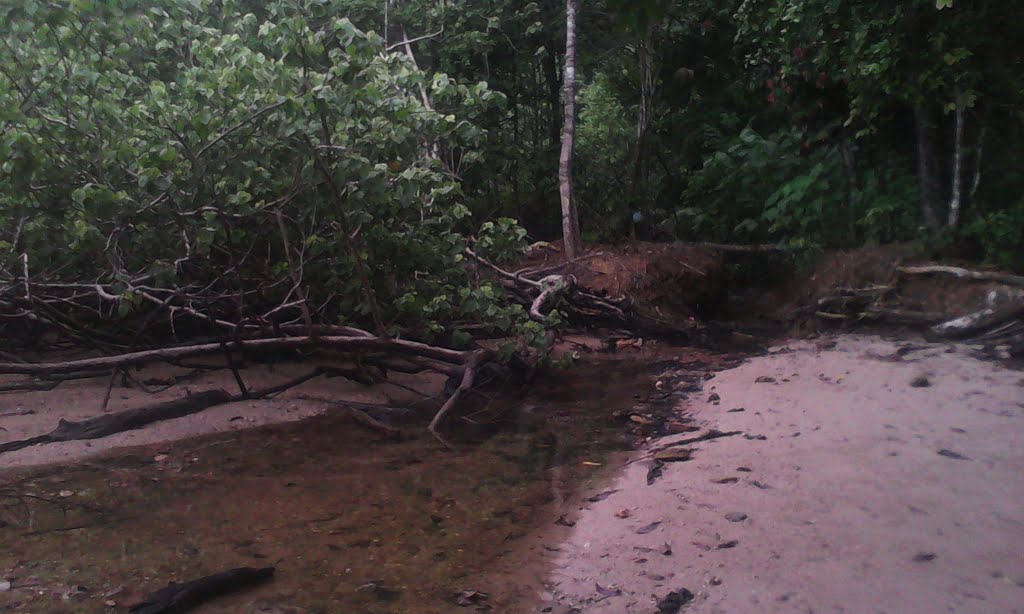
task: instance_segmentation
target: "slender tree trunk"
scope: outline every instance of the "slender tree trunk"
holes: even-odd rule
[[[575,131],[575,114],[576,22],[578,6],[578,0],[566,0],[566,42],[564,88],[564,124],[559,165],[559,178],[563,233],[565,255],[568,260],[575,259],[579,255],[580,241],[580,229],[576,205],[574,197],[572,172]]]
[[[955,115],[955,131],[952,170],[952,180],[951,195],[948,208],[948,218],[947,225],[951,228],[956,228],[959,224],[962,206],[964,149],[963,145],[965,124],[964,111],[958,99]]]
[[[656,24],[652,19],[647,26],[645,34],[637,48],[637,52],[640,72],[640,102],[638,110],[636,138],[636,147],[633,174],[633,193],[635,200],[634,209],[638,211],[643,204],[642,200],[646,194],[646,141],[651,119],[653,105],[654,89],[653,47],[652,40]],[[636,225],[634,215],[630,214],[630,238],[636,239]]]
[[[560,80],[559,75],[556,48],[553,44],[546,54],[543,60],[546,80],[548,88],[548,98],[550,106],[550,118],[549,131],[551,143],[558,143],[560,138],[562,129]]]
[[[972,184],[969,196],[971,204],[975,204],[976,195],[981,183],[982,177],[982,167],[984,143],[987,130],[987,126],[983,125],[979,127],[979,132],[977,137],[974,155],[974,170]]]
[[[939,231],[939,221],[936,214],[936,201],[938,197],[939,185],[935,160],[935,145],[933,136],[933,127],[927,111],[919,106],[915,111],[915,120],[918,156],[918,172],[922,211],[924,220],[929,230],[933,233]]]

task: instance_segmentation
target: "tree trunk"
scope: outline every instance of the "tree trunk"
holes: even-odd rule
[[[543,63],[548,90],[547,94],[551,111],[549,129],[550,140],[552,144],[558,143],[561,135],[562,126],[560,109],[561,105],[560,82],[556,49],[556,45],[551,45],[544,57]]]
[[[648,24],[643,38],[637,47],[637,51],[640,73],[640,102],[638,110],[636,138],[637,138],[633,173],[633,193],[635,200],[634,208],[637,212],[643,204],[642,200],[646,194],[646,145],[647,135],[650,124],[654,93],[653,47],[652,42],[655,26],[655,21],[651,20]],[[634,215],[630,215],[630,235],[632,239],[636,239],[636,224]]]
[[[566,44],[564,86],[564,123],[559,168],[560,195],[565,256],[569,260],[575,259],[579,254],[580,230],[577,210],[573,191],[572,176],[575,123],[576,24],[578,0],[566,0]]]
[[[939,221],[936,215],[936,203],[939,193],[939,183],[935,158],[935,145],[932,125],[927,111],[919,106],[915,111],[915,120],[918,154],[918,171],[922,211],[924,220],[929,230],[933,233],[939,231]]]
[[[959,224],[962,206],[962,187],[964,155],[964,126],[965,122],[963,106],[958,99],[955,114],[955,131],[952,170],[952,180],[951,195],[948,208],[948,217],[947,226],[955,229]]]

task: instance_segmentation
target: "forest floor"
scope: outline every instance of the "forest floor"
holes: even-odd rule
[[[839,283],[856,287],[885,281],[905,251],[885,249],[827,257],[814,273],[793,283],[733,289],[728,302],[732,322],[703,329],[703,347],[606,331],[564,337],[557,351],[577,353],[580,365],[544,376],[527,389],[485,389],[451,426],[458,452],[445,451],[422,427],[444,385],[442,377],[398,376],[395,385],[362,386],[341,378],[316,379],[271,399],[234,403],[96,440],[46,444],[0,455],[0,612],[116,612],[162,586],[239,566],[277,567],[273,582],[202,607],[200,612],[440,612],[675,612],[749,612],[1010,611],[1024,601],[1024,447],[1024,375],[1010,363],[981,359],[969,344],[928,344],[908,329],[884,337],[791,329],[798,338],[768,341],[801,308]],[[702,311],[724,308],[719,276],[730,265],[702,247],[643,244],[592,250],[572,271],[590,287],[635,299],[656,318],[697,323]],[[61,419],[77,420],[101,414],[107,380],[71,381],[50,392],[11,392],[0,395],[0,443],[48,432]],[[133,374],[136,381],[181,379],[158,394],[115,385],[109,411],[234,385],[231,374],[149,366]],[[983,283],[951,286],[939,281],[907,284],[902,299],[935,311],[973,308],[992,290]],[[404,435],[396,440],[365,428],[346,415],[342,399],[386,407]],[[265,387],[302,372],[302,364],[263,364],[241,372],[249,386]],[[717,350],[708,350],[707,334],[722,337]],[[526,265],[547,267],[543,253]]]

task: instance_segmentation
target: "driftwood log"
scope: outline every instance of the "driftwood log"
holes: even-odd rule
[[[238,568],[215,574],[181,584],[173,583],[148,595],[140,602],[129,607],[130,614],[179,614],[189,611],[210,600],[264,583],[272,579],[276,568],[268,567],[263,569],[247,568]]]

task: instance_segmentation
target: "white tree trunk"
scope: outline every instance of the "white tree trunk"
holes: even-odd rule
[[[566,258],[570,260],[578,257],[580,246],[580,230],[573,188],[573,156],[575,132],[576,22],[578,7],[578,0],[566,0],[566,43],[564,85],[564,121],[561,152],[559,163],[559,184],[562,218],[563,238]]]
[[[952,183],[951,196],[948,209],[948,227],[953,228],[958,226],[960,220],[962,205],[962,188],[964,152],[963,142],[964,138],[964,113],[962,104],[958,100],[955,115],[955,140],[952,171]]]

